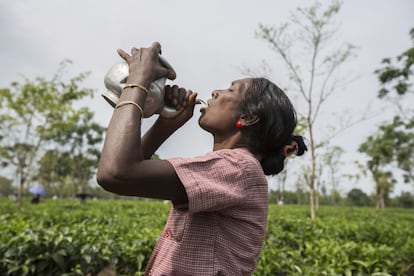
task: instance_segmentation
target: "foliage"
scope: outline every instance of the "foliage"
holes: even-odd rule
[[[12,185],[12,181],[9,179],[3,176],[0,176],[0,196],[8,196],[14,193],[15,192]]]
[[[57,144],[57,147],[46,152],[40,161],[40,164],[36,179],[51,191],[53,185],[55,194],[66,195],[81,192],[85,192],[89,189],[88,184],[95,171],[100,153],[96,146],[100,144],[104,128],[93,121],[93,113],[87,108],[81,108],[74,114],[72,114],[60,122],[59,126],[53,127],[49,134],[51,139]]]
[[[353,188],[344,196],[333,191],[327,194],[322,185],[322,193],[320,196],[320,206],[374,206],[375,195],[369,195],[358,188]],[[284,199],[282,205],[305,205],[309,204],[308,199],[308,192],[299,189],[296,191],[282,190],[269,190],[269,203],[274,204],[280,204],[280,198]],[[387,197],[384,199],[385,203],[391,207],[410,208],[414,208],[414,195],[411,193],[402,191],[400,195],[395,195],[389,198]],[[337,196],[336,202],[332,202],[332,197]]]
[[[391,171],[386,171],[386,167],[392,164],[394,164],[400,168],[405,172],[404,177],[407,182],[414,182],[414,177],[412,169],[414,162],[414,132],[411,130],[414,126],[410,124],[406,124],[397,115],[391,123],[381,125],[377,133],[368,137],[364,143],[360,145],[359,150],[369,156],[367,163],[368,168],[372,175],[376,185],[378,200],[383,200],[383,198],[392,188],[395,182],[396,182]]]
[[[317,172],[318,167],[317,152],[320,147],[328,142],[338,131],[331,131],[329,135],[319,137],[315,137],[315,130],[322,108],[333,94],[339,91],[339,87],[343,84],[340,69],[354,54],[355,47],[347,43],[342,43],[337,46],[335,45],[337,30],[334,20],[340,10],[342,4],[338,1],[333,1],[325,7],[321,2],[316,1],[313,5],[303,8],[299,8],[291,15],[290,19],[278,26],[271,26],[260,24],[256,36],[264,41],[280,56],[286,67],[293,87],[292,92],[297,93],[306,105],[299,113],[304,119],[310,142],[309,148],[311,156],[311,160],[308,172],[305,179],[310,190],[310,209],[311,217],[315,218],[316,212],[318,189],[319,184]]]
[[[271,205],[269,217],[269,229],[257,270],[255,275],[370,275],[381,272],[400,276],[414,262],[413,251],[414,236],[410,230],[413,217],[412,212],[396,210],[389,210],[385,213],[380,213],[372,209],[357,209],[353,208],[325,207],[320,208],[318,218],[313,221],[309,220],[304,207],[285,206],[281,209]]]
[[[366,206],[370,205],[370,201],[368,195],[364,193],[361,189],[354,188],[348,192],[347,197],[349,204],[353,206]]]
[[[398,95],[403,95],[414,92],[413,90],[410,90],[412,84],[410,79],[413,73],[412,68],[414,64],[414,28],[410,29],[410,34],[413,44],[413,46],[402,53],[395,58],[387,58],[383,59],[382,63],[384,64],[384,67],[376,70],[375,72],[377,75],[380,82],[383,86],[377,95],[382,98],[388,95],[393,91]]]
[[[400,195],[393,198],[392,198],[390,202],[391,206],[396,206],[406,208],[414,208],[414,195],[413,195],[409,192],[401,192],[401,194]]]
[[[18,208],[9,201],[0,201],[0,275],[95,275],[108,266],[121,275],[141,275],[147,263],[153,247],[167,217],[170,205],[159,201],[128,200],[90,201],[83,205],[73,200],[49,200],[32,207],[25,203],[24,208]],[[414,215],[411,210],[397,209],[378,210],[365,208],[335,207],[320,207],[318,219],[310,220],[306,206],[284,206],[270,205],[268,232],[255,275],[375,275],[406,275],[410,265],[414,265],[414,234],[412,230]]]
[[[14,171],[15,180],[19,185],[19,195],[21,195],[26,184],[37,176],[37,180],[41,181],[42,177],[36,174],[39,164],[44,167],[48,166],[48,162],[39,162],[41,157],[49,154],[48,150],[56,153],[64,151],[71,159],[71,175],[88,172],[75,180],[82,184],[85,178],[90,178],[90,171],[92,166],[96,166],[97,153],[93,146],[101,141],[103,129],[91,121],[93,114],[86,108],[76,109],[73,104],[85,97],[94,95],[92,89],[82,88],[81,84],[89,74],[82,73],[68,80],[63,80],[64,70],[70,61],[64,61],[55,75],[49,80],[39,77],[34,80],[23,78],[23,82],[12,82],[9,88],[0,89],[0,162],[10,170]],[[49,172],[57,169],[49,168]]]
[[[287,190],[270,190],[269,193],[269,203],[276,204],[280,203],[280,198],[283,198],[283,204],[309,204],[308,200],[309,198],[308,194],[301,190],[298,190],[295,192]]]
[[[403,120],[398,116],[396,116],[391,123],[380,126],[380,131],[382,131],[385,139],[391,140],[394,144],[394,147],[391,152],[394,161],[397,165],[404,173],[403,177],[406,183],[410,183],[414,184],[414,173],[413,169],[414,165],[414,117],[408,122]]]
[[[320,170],[323,171],[323,167],[327,169],[328,179],[329,183],[332,188],[331,194],[332,198],[331,199],[334,205],[338,205],[340,198],[339,187],[339,183],[340,177],[338,176],[338,172],[340,168],[343,164],[341,161],[342,155],[344,151],[341,147],[337,146],[332,147],[327,147],[325,152],[322,156],[322,162],[320,162]]]
[[[403,178],[405,182],[414,184],[414,117],[412,113],[409,108],[404,108],[396,102],[400,112],[391,122],[381,124],[376,134],[368,137],[366,141],[361,145],[359,150],[367,154],[371,158],[368,162],[368,167],[372,173],[378,189],[379,180],[384,180],[387,175],[391,176],[391,172],[387,172],[378,168],[380,166],[384,167],[391,164],[396,165],[403,173]],[[411,89],[413,72],[412,69],[414,62],[414,27],[410,32],[413,46],[405,51],[394,59],[388,58],[383,60],[384,67],[375,71],[382,86],[377,96],[383,98],[388,97],[393,90],[400,100],[408,99],[409,94],[414,95]],[[376,165],[378,172],[375,172]]]
[[[111,201],[89,202],[81,204],[76,200],[49,200],[33,207],[27,206],[19,210],[15,206],[2,204],[0,231],[2,232],[0,243],[0,275],[85,275],[89,273],[95,275],[104,268],[111,266],[116,267],[119,274],[132,275],[145,266],[159,232],[162,228],[168,213],[168,205],[157,203],[139,201],[133,202],[121,201],[115,202]]]

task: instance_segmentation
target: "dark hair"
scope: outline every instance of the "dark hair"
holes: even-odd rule
[[[298,149],[296,155],[301,156],[307,149],[302,136],[292,135],[296,125],[296,113],[294,108],[289,99],[279,87],[270,81],[264,78],[253,78],[252,83],[247,89],[244,100],[241,104],[242,113],[246,116],[251,116],[255,115],[260,119],[257,123],[242,128],[241,131],[246,140],[249,150],[255,154],[259,154],[262,156],[261,165],[266,175],[273,175],[278,173],[284,169],[284,161],[286,157],[284,153],[284,146],[288,145],[295,141],[298,145]]]

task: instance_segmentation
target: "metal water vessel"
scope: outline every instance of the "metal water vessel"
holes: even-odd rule
[[[144,114],[144,118],[148,118],[155,114],[159,114],[167,118],[172,118],[178,115],[182,111],[166,106],[164,102],[165,87],[167,78],[161,78],[151,83],[148,89],[149,93],[145,101],[143,108]],[[107,90],[101,96],[114,108],[118,102],[124,86],[126,85],[126,81],[129,74],[129,68],[127,62],[122,62],[112,66],[105,75],[104,83]],[[161,65],[170,70],[174,70],[167,60],[161,56],[158,57]]]

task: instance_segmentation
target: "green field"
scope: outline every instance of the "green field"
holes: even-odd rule
[[[0,275],[95,275],[105,267],[111,267],[120,275],[141,275],[153,247],[167,217],[170,204],[156,201],[110,200],[89,201],[84,205],[75,200],[46,200],[37,205],[32,205],[27,202],[19,209],[14,202],[4,199],[0,201]],[[316,221],[308,219],[308,206],[284,206],[270,205],[268,233],[255,275],[412,275],[414,268],[414,211],[410,209],[395,209],[377,210],[370,208],[332,207],[320,207]]]

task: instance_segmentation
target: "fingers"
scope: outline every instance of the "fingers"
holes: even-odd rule
[[[185,88],[181,88],[176,85],[171,86],[167,85],[165,88],[165,99],[167,104],[177,109],[178,110],[184,108],[185,108],[190,105],[194,106],[196,104],[196,100],[197,94],[190,90],[186,90]]]
[[[187,92],[184,88],[180,88],[178,91],[178,95],[177,100],[178,104],[180,107],[185,105],[185,99],[189,97],[185,97],[187,96]]]
[[[161,67],[162,72],[162,76],[166,77],[171,80],[174,80],[176,77],[176,73],[172,70],[166,69],[165,67]]]
[[[158,54],[161,54],[161,46],[159,42],[153,42],[150,48]]]
[[[198,94],[194,92],[191,90],[187,90],[185,94],[185,96],[183,100],[182,104],[180,104],[180,108],[182,108],[186,109],[187,107],[191,107],[191,111],[192,110],[197,102],[197,100],[196,99]]]
[[[168,79],[172,80],[176,79],[176,72],[173,70],[165,69],[163,73],[164,73],[164,77],[165,75]],[[159,42],[153,42],[153,43],[150,48],[152,51],[160,55],[162,54],[161,50],[161,46]]]
[[[168,79],[172,80],[176,79],[176,72],[172,70],[168,70],[167,77]]]
[[[148,48],[150,49],[158,54],[161,54],[161,46],[159,42],[155,42]],[[130,58],[130,55],[121,49],[117,49],[118,54],[124,59],[126,59]],[[137,54],[141,49],[135,48],[137,47],[132,47],[131,51],[131,55]]]
[[[172,88],[172,103],[174,107],[178,110],[185,106],[188,98],[186,89],[182,88],[180,88],[176,85],[175,84]]]
[[[190,92],[189,99],[189,103],[192,107],[193,106],[196,104],[197,104],[197,99],[198,93],[194,92],[190,90],[187,90]]]
[[[132,47],[130,53],[130,54],[121,49],[117,49],[119,56],[133,68],[139,68],[141,73],[143,67],[145,70],[154,80],[166,77],[171,80],[173,80],[176,78],[176,74],[174,70],[169,66],[163,66],[163,64],[159,62],[159,56],[161,53],[161,46],[159,42],[154,42],[150,47],[146,48],[140,48]],[[130,74],[135,72],[132,68]]]
[[[130,55],[121,49],[117,49],[117,53],[118,53],[120,57],[126,61],[128,61],[130,57]]]

